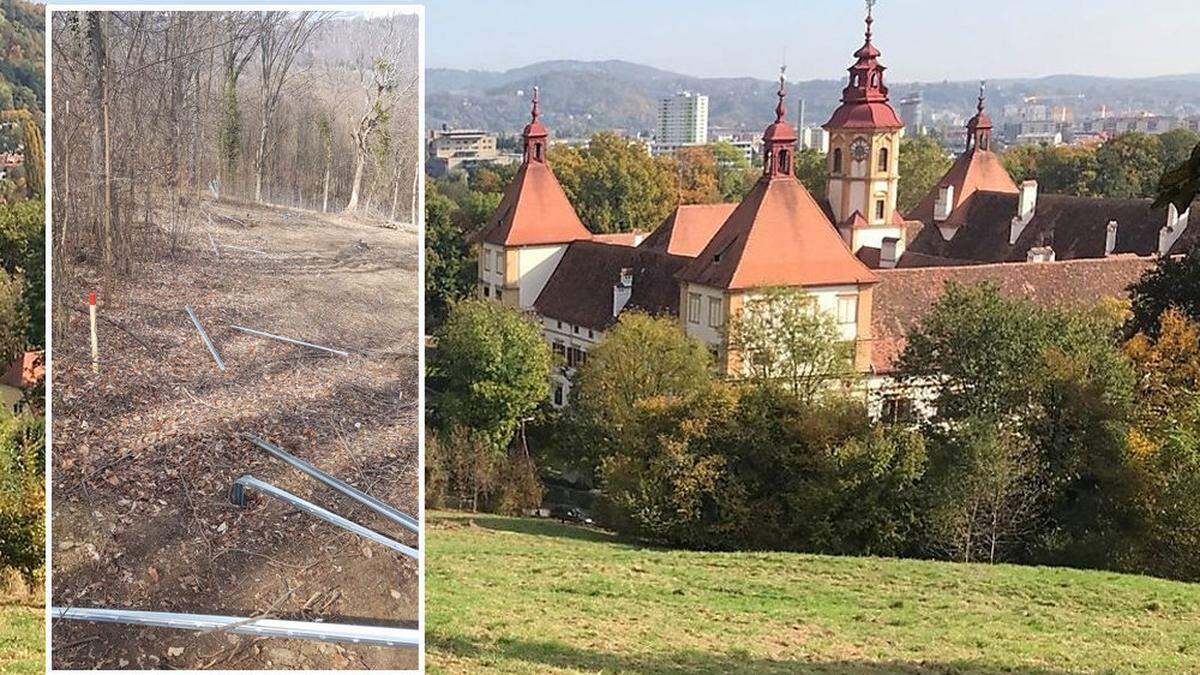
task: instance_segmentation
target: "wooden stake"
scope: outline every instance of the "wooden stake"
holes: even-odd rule
[[[96,296],[95,292],[89,292],[89,308],[90,326],[92,359],[92,367],[93,373],[99,374],[99,359],[97,329],[97,315]]]

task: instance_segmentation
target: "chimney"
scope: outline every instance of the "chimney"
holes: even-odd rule
[[[935,203],[933,219],[935,223],[945,221],[949,216],[953,209],[954,195],[954,185],[940,186],[937,198]]]
[[[1106,229],[1105,252],[1105,256],[1111,256],[1115,252],[1117,241],[1118,221],[1114,220],[1109,220]]]
[[[633,272],[631,268],[622,268],[620,272],[620,277],[617,284],[613,286],[613,309],[612,316],[617,317],[629,301],[631,297],[633,284]]]
[[[1012,220],[1010,230],[1009,244],[1013,246],[1034,215],[1038,196],[1038,184],[1034,179],[1022,182],[1019,193],[1017,214]]]
[[[1181,215],[1174,204],[1169,204],[1167,210],[1167,219],[1166,224],[1160,231],[1158,252],[1159,256],[1166,257],[1187,228],[1189,219],[1190,209],[1185,210]]]
[[[894,237],[885,237],[882,241],[880,251],[880,258],[879,262],[880,268],[892,268],[896,267],[900,255],[899,246],[899,239]]]
[[[1032,247],[1027,254],[1027,262],[1035,263],[1050,262],[1054,262],[1056,257],[1055,251],[1049,246]]]

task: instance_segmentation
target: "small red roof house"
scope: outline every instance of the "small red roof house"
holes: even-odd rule
[[[26,389],[34,386],[45,378],[45,357],[44,352],[36,351],[27,351],[8,366],[0,377],[0,399],[13,411],[21,400]]]

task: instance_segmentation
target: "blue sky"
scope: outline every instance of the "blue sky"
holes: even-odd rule
[[[615,0],[586,2],[579,0],[429,0],[426,5],[428,66],[501,70],[549,59],[622,59],[698,76],[772,76],[786,48],[789,79],[825,79],[841,77],[862,37],[863,0],[746,0],[742,2],[709,0]],[[991,0],[986,2],[911,0],[879,0],[876,9],[876,42],[896,81],[927,81],[1036,76],[1062,73],[1132,77],[1200,72],[1200,46],[1190,46],[1200,34],[1200,0]]]

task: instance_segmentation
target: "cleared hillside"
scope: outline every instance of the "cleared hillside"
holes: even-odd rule
[[[435,513],[427,516],[426,620],[428,672],[871,673],[1200,673],[1200,586],[1113,573],[1051,568],[973,565],[872,558],[846,558],[784,553],[696,553],[646,548],[594,530],[546,521],[485,515]]]

